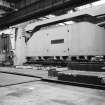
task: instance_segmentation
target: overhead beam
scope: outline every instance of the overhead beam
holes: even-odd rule
[[[69,7],[73,8],[78,6],[82,5],[96,1],[100,1],[98,0],[39,0],[39,1],[32,4],[16,12],[14,12],[2,18],[0,18],[0,29],[8,27],[12,25],[18,24],[19,23],[24,22],[28,20],[38,18],[42,16],[44,16],[51,13],[55,12],[55,11]]]

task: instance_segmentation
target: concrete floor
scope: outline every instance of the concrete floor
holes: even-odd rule
[[[39,77],[44,78],[48,77],[48,71],[44,70],[37,70],[36,66],[35,68],[34,66],[33,69],[26,69],[22,68],[24,69],[19,68],[21,69],[17,68],[19,69],[12,67],[0,67],[0,72],[4,72],[18,74],[23,74],[31,76]],[[43,67],[42,69],[44,69]]]
[[[0,87],[9,86],[14,85],[18,84],[16,85],[24,83],[31,82],[38,80],[41,80],[37,78],[33,78],[24,76],[14,75],[10,74],[0,73]]]
[[[7,84],[11,84],[11,85],[5,87],[0,87],[0,105],[105,105],[105,91],[103,90],[99,90],[86,88],[73,86],[67,85],[56,84],[39,81],[36,80],[38,79],[27,77],[18,76],[10,74],[2,74],[4,73],[0,74],[0,82],[2,86]],[[22,84],[12,85],[13,83],[23,83]],[[22,82],[26,82],[27,80],[27,83],[25,83]],[[28,82],[31,81],[33,82]]]

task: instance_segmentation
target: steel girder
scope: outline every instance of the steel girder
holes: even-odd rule
[[[85,4],[90,3],[96,1],[100,1],[98,0],[40,0],[36,2],[16,12],[14,12],[5,16],[2,18],[0,18],[0,29],[6,28],[12,25],[18,24],[19,23],[24,22],[28,20],[38,18],[42,16],[44,16],[51,13],[55,12],[55,11],[67,8],[67,7],[72,8]]]

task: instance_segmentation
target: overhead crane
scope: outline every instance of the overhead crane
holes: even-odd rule
[[[57,11],[62,9],[62,10],[66,8],[68,8],[72,9],[79,6],[89,3],[91,3],[95,1],[100,1],[98,0],[43,0],[45,1],[41,0],[38,0],[38,1],[18,11],[12,12],[12,13],[7,15],[2,18],[0,18],[0,29],[6,28],[13,25],[23,22],[28,21],[26,20],[34,19],[47,15],[51,13],[53,13]]]

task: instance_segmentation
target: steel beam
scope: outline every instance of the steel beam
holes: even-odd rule
[[[67,7],[72,8],[85,4],[90,3],[96,1],[100,1],[98,0],[39,0],[39,1],[32,4],[16,12],[14,12],[2,18],[0,18],[0,29],[2,29],[10,26],[13,25],[23,22],[27,21],[28,20],[38,18],[42,16],[44,16],[48,14],[52,13],[59,10],[67,8]]]

